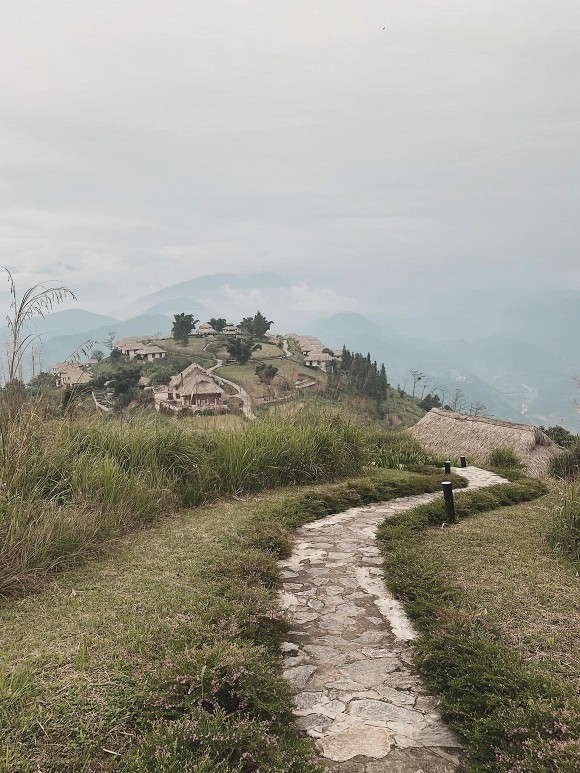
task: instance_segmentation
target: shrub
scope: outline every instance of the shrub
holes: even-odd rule
[[[576,561],[580,561],[580,484],[570,484],[566,490],[563,503],[560,509],[554,516],[549,536],[549,540],[552,545]]]
[[[551,458],[549,465],[549,472],[552,476],[566,480],[572,479],[578,476],[580,472],[580,442],[576,442],[563,452]]]
[[[520,469],[523,467],[523,463],[516,453],[511,447],[505,446],[493,449],[488,455],[486,462],[487,466],[504,469]]]
[[[420,465],[434,465],[439,468],[443,467],[444,458],[424,450],[413,436],[404,431],[389,430],[391,431],[377,431],[369,433],[368,446],[368,463],[375,466],[394,469]]]

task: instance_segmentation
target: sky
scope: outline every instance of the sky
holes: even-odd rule
[[[580,5],[576,0],[252,0],[52,0],[4,0],[0,34],[0,264],[11,270],[19,288],[51,280],[74,289],[82,308],[121,315],[129,297],[136,298],[173,283],[216,272],[275,271],[308,288],[314,307],[318,291],[325,308],[363,310],[387,302],[403,308],[418,294],[436,295],[440,287],[482,292],[552,289],[580,290],[578,250],[578,180]]]

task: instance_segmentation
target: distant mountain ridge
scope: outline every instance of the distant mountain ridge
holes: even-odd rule
[[[127,299],[128,309],[137,304],[142,312],[126,320],[78,309],[54,312],[43,319],[36,318],[26,331],[40,334],[43,340],[43,361],[46,368],[68,357],[88,340],[97,342],[98,349],[109,332],[114,331],[118,337],[141,334],[169,334],[174,313],[193,313],[201,322],[219,316],[234,322],[256,311],[259,303],[280,333],[291,331],[315,335],[333,349],[345,345],[385,364],[391,384],[410,388],[410,369],[420,370],[429,380],[428,389],[440,384],[448,395],[461,388],[468,402],[483,402],[494,416],[514,421],[547,424],[563,424],[573,430],[578,430],[578,417],[572,401],[580,395],[571,377],[580,372],[580,339],[572,333],[580,327],[580,295],[574,291],[516,298],[503,290],[497,292],[493,314],[489,310],[489,295],[475,289],[472,298],[452,293],[428,301],[426,286],[418,287],[413,308],[403,307],[399,316],[386,305],[374,319],[353,311],[320,312],[317,305],[318,296],[326,307],[340,307],[343,300],[330,289],[313,287],[295,279],[268,272],[210,274],[168,286],[139,299]],[[302,294],[310,301],[301,309]],[[427,381],[420,381],[421,393]]]
[[[430,379],[431,388],[436,384],[443,386],[450,397],[456,389],[462,389],[468,402],[483,402],[493,416],[515,422],[545,424],[563,424],[575,430],[578,418],[573,404],[574,392],[572,377],[576,371],[572,359],[566,359],[557,352],[540,345],[494,336],[476,341],[446,340],[437,342],[393,333],[380,324],[358,314],[340,313],[316,322],[311,326],[311,332],[333,348],[344,344],[363,353],[370,351],[372,358],[385,363],[390,383],[410,387],[410,369],[417,369]]]

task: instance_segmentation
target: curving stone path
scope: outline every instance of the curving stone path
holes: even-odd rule
[[[387,591],[380,552],[375,541],[377,527],[385,518],[439,497],[439,493],[401,498],[369,506],[354,508],[298,528],[293,555],[281,563],[283,582],[280,602],[294,628],[283,645],[284,675],[294,691],[295,714],[300,727],[316,741],[321,763],[329,770],[344,773],[450,773],[461,770],[461,745],[457,737],[445,726],[436,710],[437,699],[429,694],[412,668],[412,641],[416,635],[399,602]],[[470,489],[508,481],[477,467],[453,470],[469,479]]]

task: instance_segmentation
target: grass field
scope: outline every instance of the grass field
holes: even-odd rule
[[[235,364],[221,367],[215,370],[216,375],[229,379],[243,386],[252,397],[262,397],[268,395],[268,390],[266,386],[260,383],[259,379],[255,372],[256,361],[254,360],[243,366]],[[307,380],[314,380],[324,384],[326,377],[322,372],[285,359],[269,360],[272,365],[278,368],[278,374],[272,384],[282,391],[285,387],[285,381]]]
[[[310,759],[311,747],[295,733],[288,687],[282,679],[278,648],[286,629],[276,607],[277,557],[288,553],[289,538],[285,529],[353,504],[440,488],[441,473],[418,474],[386,470],[352,482],[288,490],[171,514],[147,530],[117,539],[108,546],[109,555],[58,576],[43,592],[0,607],[0,772],[13,773],[41,771],[147,771],[172,773],[250,771],[306,773],[315,769]]]
[[[492,490],[458,495],[458,504],[466,497],[466,516],[454,527],[424,529],[421,512],[436,508],[419,508],[384,524],[379,533],[384,540],[388,582],[404,601],[407,609],[423,632],[418,661],[431,687],[442,697],[442,713],[467,739],[471,771],[518,771],[534,773],[578,770],[580,764],[580,622],[578,565],[558,555],[550,546],[548,539],[553,518],[561,505],[562,490],[552,483],[547,497],[493,510]],[[512,486],[515,497],[524,496],[526,487],[539,485],[515,482]],[[499,487],[499,494],[509,503],[509,487]]]

